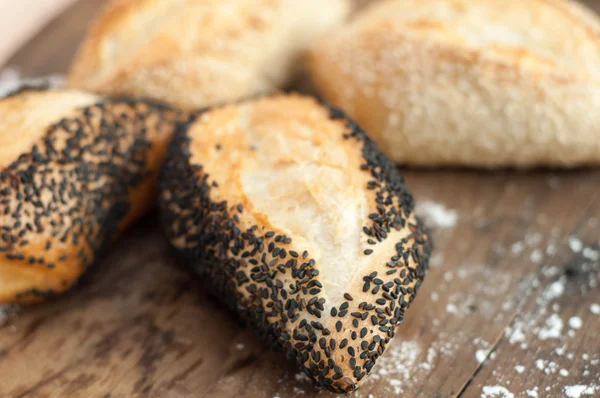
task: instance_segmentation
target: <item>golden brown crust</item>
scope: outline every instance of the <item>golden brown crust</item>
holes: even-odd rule
[[[600,63],[600,22],[591,12],[569,1],[558,0],[508,1],[504,2],[451,0],[398,1],[394,0],[374,6],[347,28],[314,46],[309,57],[309,69],[318,91],[328,100],[344,109],[368,130],[395,161],[419,165],[459,165],[491,167],[505,166],[528,167],[542,165],[574,166],[600,163],[600,142],[597,138],[600,116],[594,109],[598,106],[597,93],[600,83],[597,67]]]
[[[0,303],[21,302],[34,302],[62,292],[71,287],[94,260],[104,246],[114,240],[121,231],[147,211],[152,202],[156,173],[177,120],[184,116],[162,105],[142,100],[108,99],[73,90],[40,91],[28,90],[0,100],[0,116],[6,116],[2,138],[14,144],[2,147],[0,172]]]
[[[351,393],[372,369],[377,359],[384,351],[420,285],[427,267],[430,245],[412,211],[412,201],[397,170],[359,128],[339,111],[320,104],[310,97],[279,95],[222,107],[203,113],[186,128],[179,131],[170,147],[159,178],[159,199],[162,222],[171,243],[189,262],[191,267],[207,279],[219,296],[262,333],[269,343],[286,351],[317,384],[336,392]]]
[[[348,0],[328,0],[326,4],[319,0],[206,0],[138,0],[134,2],[112,0],[96,20],[71,69],[68,85],[102,93],[149,97],[166,101],[182,107],[195,108],[237,99],[280,88],[287,83],[295,72],[299,55],[313,39],[342,21],[349,9]]]

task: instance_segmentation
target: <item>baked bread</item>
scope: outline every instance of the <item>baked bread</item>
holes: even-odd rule
[[[35,302],[64,291],[73,285],[105,245],[116,238],[117,234],[144,213],[153,202],[156,174],[177,121],[185,116],[162,105],[144,100],[110,99],[75,90],[49,90],[25,89],[0,100],[0,117],[2,121],[0,143],[0,303]]]
[[[600,164],[600,23],[593,13],[575,2],[560,0],[390,0],[376,3],[345,28],[317,42],[308,55],[308,68],[317,89],[325,99],[342,108],[365,128],[395,162],[420,166],[532,167],[537,166],[574,166]]]
[[[162,224],[171,243],[185,258],[193,270],[206,279],[219,297],[264,335],[269,345],[285,350],[318,385],[340,393],[352,392],[372,369],[377,359],[384,351],[423,280],[430,252],[429,242],[413,212],[413,202],[398,171],[361,129],[339,111],[320,104],[310,97],[276,95],[211,110],[197,116],[195,121],[178,131],[169,149],[159,177],[159,206]]]
[[[226,102],[282,88],[293,76],[303,52],[312,40],[343,21],[350,8],[347,0],[111,0],[93,25],[72,67],[68,81],[70,86],[101,93],[148,97],[166,101],[181,107],[197,108],[216,103]]]

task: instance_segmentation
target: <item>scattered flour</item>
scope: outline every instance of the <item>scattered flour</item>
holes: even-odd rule
[[[484,386],[483,389],[482,398],[490,398],[494,397],[503,398],[514,398],[514,394],[510,392],[506,387],[500,386],[496,385],[498,386]]]
[[[600,260],[600,252],[591,248],[587,247],[585,247],[582,252],[583,257],[587,259],[592,261],[596,261]]]
[[[574,329],[580,329],[582,326],[582,321],[580,317],[574,316],[575,317],[571,317],[568,322],[569,326]]]
[[[515,242],[511,247],[511,252],[515,255],[517,255],[521,253],[525,249],[525,245],[524,242],[518,241],[519,242]]]
[[[387,350],[385,355],[378,360],[378,366],[370,376],[369,380],[385,380],[390,386],[394,394],[397,395],[404,393],[404,388],[408,386],[412,378],[411,371],[415,369],[416,362],[421,353],[421,349],[417,341],[400,341],[393,345]]]
[[[525,367],[521,365],[516,365],[514,368],[517,373],[521,374],[525,371]]]
[[[540,249],[536,249],[531,253],[530,257],[531,261],[537,264],[541,263],[543,259],[543,255],[541,250]]]
[[[569,236],[568,243],[570,248],[573,252],[578,253],[582,250],[583,246],[583,245],[582,241],[578,238],[573,236]]]
[[[527,390],[526,391],[527,396],[531,398],[536,398],[539,396],[538,393],[539,388],[536,385],[534,388]]]
[[[537,334],[538,338],[542,340],[553,339],[557,339],[561,337],[561,333],[563,328],[563,322],[561,318],[556,314],[552,314],[545,322],[546,327],[540,328]]]
[[[455,304],[449,303],[446,307],[446,312],[449,314],[458,314],[459,312],[457,307]]]
[[[444,258],[443,253],[439,252],[435,252],[430,258],[429,265],[432,267],[438,267],[442,265],[444,260]]]
[[[546,365],[546,363],[545,361],[541,359],[537,359],[535,362],[535,364],[536,368],[540,370],[544,370]]]
[[[569,398],[579,398],[583,396],[593,396],[596,392],[600,391],[600,386],[592,385],[573,385],[571,386],[565,386],[564,391],[565,395]]]
[[[554,282],[548,286],[542,295],[543,299],[550,301],[555,299],[559,297],[564,293],[566,280],[563,277],[559,280]]]
[[[238,345],[237,343],[235,347],[236,349],[236,350],[240,351],[244,350],[245,346],[243,343],[238,343]]]
[[[303,372],[299,372],[294,375],[296,381],[299,382],[309,382],[311,381],[309,377],[304,373]]]
[[[600,305],[598,304],[593,304],[590,306],[590,310],[593,314],[600,315]]]
[[[485,349],[479,349],[478,351],[477,349],[475,356],[478,363],[483,363],[485,360],[487,356],[487,352],[489,352]]]
[[[458,219],[458,213],[454,210],[448,209],[442,204],[431,201],[424,201],[417,204],[415,211],[418,216],[421,217],[426,225],[431,228],[451,228],[455,226]]]
[[[525,335],[523,331],[523,324],[519,322],[517,322],[513,328],[506,328],[505,331],[505,335],[509,336],[509,342],[512,344],[521,343],[525,342]]]

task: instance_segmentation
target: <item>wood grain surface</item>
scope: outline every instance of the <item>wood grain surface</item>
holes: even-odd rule
[[[396,339],[355,397],[560,397],[582,390],[582,397],[600,396],[600,171],[591,168],[571,171],[483,172],[468,170],[421,170],[403,169],[409,187],[420,203],[435,203],[458,215],[456,225],[433,230],[436,246],[431,270]],[[202,282],[194,279],[177,264],[155,223],[154,213],[120,240],[70,294],[45,304],[9,312],[0,326],[0,397],[196,397],[297,398],[329,397],[333,394],[317,390],[279,353],[269,352],[251,330],[245,328],[217,300],[205,294]],[[10,62],[28,75],[65,72],[89,21],[101,4],[100,0],[80,0],[16,54]],[[600,10],[600,0],[587,3]]]

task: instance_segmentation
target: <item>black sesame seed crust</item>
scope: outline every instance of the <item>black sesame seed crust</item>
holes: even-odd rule
[[[131,195],[138,187],[143,191],[150,190],[158,167],[158,160],[166,148],[166,143],[179,123],[187,118],[185,114],[175,111],[164,105],[151,101],[120,98],[100,99],[99,103],[74,110],[75,115],[55,122],[47,127],[43,136],[33,144],[30,153],[15,154],[15,160],[0,171],[0,266],[6,270],[25,268],[37,270],[44,278],[32,280],[29,288],[13,289],[9,279],[0,291],[0,302],[32,302],[48,298],[71,287],[102,250],[125,227],[148,208],[152,201],[131,204]],[[10,97],[29,94],[46,95],[42,89],[27,87],[14,93]],[[17,280],[18,285],[23,287],[23,280]],[[58,95],[56,91],[47,91],[53,95]]]
[[[330,118],[344,121],[346,128],[344,138],[355,142],[362,147],[363,165],[360,172],[368,173],[372,177],[365,189],[375,191],[373,211],[362,232],[377,243],[384,241],[392,231],[407,229],[406,237],[395,243],[395,251],[387,263],[363,277],[364,284],[358,290],[346,292],[339,306],[329,306],[321,293],[322,281],[317,265],[309,253],[297,249],[289,238],[280,236],[258,224],[244,230],[238,226],[244,210],[238,203],[218,202],[211,196],[210,170],[205,170],[201,164],[191,164],[189,127],[201,118],[180,127],[168,149],[159,178],[159,205],[161,212],[161,223],[169,240],[195,272],[207,280],[215,293],[263,336],[270,347],[285,351],[319,386],[335,392],[348,394],[355,390],[383,353],[413,300],[424,278],[431,249],[428,237],[412,213],[413,201],[404,184],[403,178],[394,166],[356,124],[345,117],[341,111],[323,104],[329,110]],[[294,282],[284,285],[279,278],[284,275]],[[282,251],[289,256],[278,256]]]

